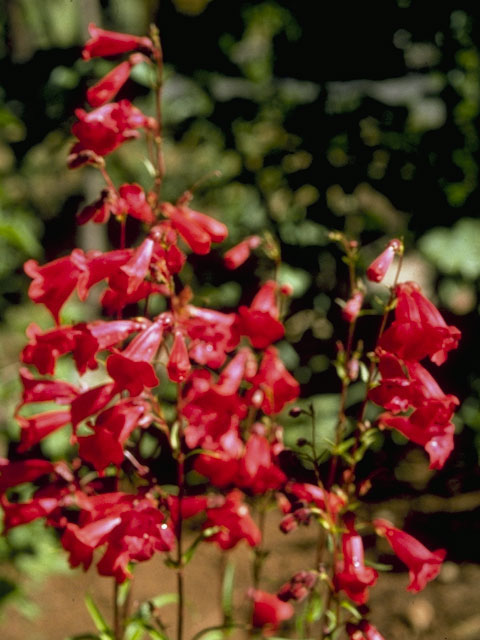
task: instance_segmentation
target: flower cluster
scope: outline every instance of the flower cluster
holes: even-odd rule
[[[4,512],[4,531],[40,518],[57,530],[72,567],[96,565],[99,573],[121,583],[132,577],[133,566],[161,552],[180,575],[189,558],[182,543],[183,522],[194,517],[202,541],[227,551],[242,542],[256,550],[254,570],[264,555],[261,524],[268,501],[281,510],[280,530],[286,533],[315,521],[333,549],[330,560],[296,573],[274,594],[258,589],[258,578],[248,593],[251,600],[250,628],[269,636],[294,615],[294,604],[327,587],[328,602],[342,591],[355,606],[364,606],[379,573],[366,564],[350,482],[359,445],[358,432],[341,482],[337,483],[339,451],[334,451],[328,480],[324,477],[313,441],[308,482],[288,473],[282,429],[275,417],[300,394],[299,385],[286,368],[275,345],[284,335],[281,311],[290,289],[273,278],[262,283],[249,304],[228,312],[197,305],[192,291],[179,278],[190,253],[205,255],[227,238],[227,228],[220,220],[192,208],[192,192],[181,193],[175,203],[161,199],[164,164],[162,153],[161,92],[162,53],[156,32],[150,38],[114,33],[90,25],[91,38],[83,48],[83,58],[129,55],[86,92],[91,110],[78,109],[72,131],[76,139],[67,162],[72,170],[87,164],[99,169],[106,183],[98,199],[82,208],[77,217],[79,224],[106,224],[112,217],[120,225],[120,246],[107,252],[78,250],[41,266],[32,259],[25,264],[31,300],[48,308],[55,325],[45,330],[32,323],[27,330],[28,342],[21,353],[23,395],[15,413],[21,430],[14,461],[0,460],[0,503]],[[378,424],[396,429],[427,450],[433,468],[441,468],[453,447],[452,415],[459,399],[443,392],[420,361],[427,357],[440,365],[458,342],[459,330],[448,325],[414,283],[402,283],[394,287],[395,319],[378,339],[368,384],[368,399],[384,408]],[[379,518],[372,523],[410,570],[409,590],[418,591],[437,575],[446,551],[429,552],[420,542]],[[116,187],[108,171],[108,155],[143,133],[148,143],[155,172],[152,188],[126,183]],[[127,100],[114,100],[137,64],[151,64],[158,73],[156,118],[145,114]],[[352,351],[353,330],[364,301],[364,289],[355,285],[342,313],[350,328],[343,390],[358,375],[359,353]],[[94,287],[105,317],[67,325],[62,322],[65,304],[74,295],[84,302]],[[71,452],[66,460],[52,462],[42,457],[42,443],[51,433],[67,429],[70,434]],[[335,619],[336,629],[343,625],[351,640],[383,640],[380,634],[361,612],[353,619]],[[253,235],[225,252],[225,268],[237,269],[265,240]],[[371,281],[380,282],[402,245],[394,239],[366,272]],[[131,217],[145,230],[137,246],[127,248],[125,228]],[[58,360],[69,358],[75,374],[68,381],[58,378]],[[346,415],[342,405],[337,432],[337,446],[344,434]],[[35,487],[27,499],[16,489],[26,481]],[[158,297],[163,300],[162,313],[147,313]],[[258,526],[251,508],[261,514]]]

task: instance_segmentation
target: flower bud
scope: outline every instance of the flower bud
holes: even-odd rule
[[[386,248],[369,266],[366,273],[367,277],[370,281],[378,283],[382,281],[393,261],[395,254],[402,252],[402,243],[396,238],[389,242]]]

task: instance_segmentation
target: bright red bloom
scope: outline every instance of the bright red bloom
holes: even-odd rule
[[[276,300],[277,283],[273,281],[267,281],[261,288],[252,301],[250,307],[240,306],[239,311],[239,329],[241,334],[248,336],[254,348],[263,349],[284,336],[284,328],[279,319],[279,312]]]
[[[28,403],[54,401],[58,404],[69,404],[78,396],[80,392],[78,388],[65,381],[45,379],[35,379],[25,367],[20,368],[20,376],[24,388],[20,407]]]
[[[183,326],[190,339],[189,350],[189,356],[199,364],[206,365],[212,368],[218,368],[224,364],[227,354],[235,348],[240,340],[235,328],[236,314],[227,314],[211,309],[206,309],[187,305],[188,319],[183,320]]]
[[[273,347],[268,347],[265,351],[258,372],[251,381],[253,386],[246,396],[246,401],[262,408],[263,412],[269,415],[279,413],[287,403],[293,401],[298,397],[300,390],[299,384],[291,375],[287,370],[278,355],[277,350]]]
[[[84,60],[88,60],[94,57],[100,57],[111,56],[127,52],[138,49],[145,49],[149,51],[153,50],[153,44],[150,38],[104,30],[98,27],[93,23],[90,23],[88,27],[90,38],[86,43],[82,51],[82,56]]]
[[[245,239],[227,251],[224,256],[224,264],[229,269],[235,269],[242,265],[249,257],[252,250],[256,248],[260,245],[262,240],[259,236],[254,235]]]
[[[396,239],[392,239],[389,243],[386,248],[369,266],[366,272],[367,278],[371,281],[378,283],[382,281],[393,261],[395,254],[401,250],[402,245],[400,241]]]
[[[149,224],[155,222],[155,217],[151,208],[147,201],[144,190],[137,183],[120,185],[119,194],[122,200],[122,204],[125,208],[126,213],[132,217],[140,220]]]
[[[364,294],[359,291],[355,291],[346,303],[345,307],[342,310],[342,316],[344,320],[351,323],[355,321],[359,314],[362,307],[364,298]]]
[[[396,429],[411,441],[424,447],[430,458],[430,469],[442,469],[454,446],[453,436],[455,429],[453,423],[444,420],[444,405],[433,402],[420,407],[408,417],[398,416],[393,416],[387,413],[381,414],[378,419],[380,426],[385,426]]]
[[[204,525],[204,529],[217,526],[222,530],[206,539],[209,542],[215,542],[221,549],[226,550],[232,548],[239,542],[244,540],[251,546],[257,546],[261,540],[261,533],[251,517],[247,506],[243,501],[243,494],[238,490],[234,490],[227,495],[223,504],[219,506],[206,509],[207,519]]]
[[[94,431],[93,435],[78,437],[79,455],[83,460],[92,464],[98,471],[102,471],[110,464],[120,466],[124,458],[123,446],[135,428],[148,425],[151,421],[146,405],[128,399],[119,402],[109,409],[100,413],[92,427]]]
[[[33,279],[28,291],[29,298],[36,303],[42,303],[48,308],[58,325],[60,309],[73,292],[81,275],[87,269],[85,256],[81,250],[75,250],[75,260],[70,256],[63,257],[41,266],[34,260],[28,260],[24,266],[25,273]]]
[[[28,523],[40,518],[49,516],[63,504],[63,495],[55,486],[47,489],[41,494],[26,502],[20,503],[12,503],[2,498],[1,505],[4,513],[3,526],[3,532],[5,533],[12,528]]]
[[[75,112],[78,120],[72,127],[72,132],[79,140],[72,149],[72,154],[77,154],[85,150],[90,150],[99,156],[104,156],[112,152],[125,141],[138,137],[137,128],[150,129],[154,126],[152,120],[146,117],[139,109],[135,107],[127,100],[122,100],[117,103],[108,103],[90,112],[78,108]]]
[[[364,604],[368,599],[368,588],[374,585],[378,578],[378,573],[373,569],[364,565],[364,550],[362,538],[356,532],[353,525],[353,519],[346,522],[348,531],[342,535],[342,547],[343,557],[335,568],[334,583],[337,590],[344,590],[348,597],[357,604]]]
[[[447,326],[443,318],[434,305],[421,294],[419,286],[411,281],[397,285],[396,292],[398,301],[395,311],[395,320],[383,335],[380,341],[380,346],[405,360],[418,361],[428,355],[434,364],[441,365],[446,359],[449,351],[456,348],[461,335],[460,331],[454,326]]]
[[[423,589],[427,583],[435,578],[439,574],[443,560],[445,559],[446,553],[446,549],[439,549],[433,552],[429,551],[425,546],[412,536],[396,528],[389,521],[382,519],[375,519],[373,524],[378,535],[386,537],[393,550],[400,560],[408,566],[409,572],[410,582],[407,588],[408,591],[417,592]]]
[[[266,636],[271,635],[277,630],[281,622],[291,618],[294,614],[294,608],[289,602],[285,602],[281,600],[275,595],[256,589],[250,589],[248,593],[249,597],[253,599],[254,605],[253,609],[252,624],[254,627],[262,629],[262,635]]]
[[[161,322],[154,322],[136,336],[122,353],[116,353],[109,356],[106,363],[107,371],[117,384],[117,389],[126,390],[133,396],[139,395],[143,390],[145,386],[151,388],[158,385],[158,379],[151,363],[159,347],[163,337],[163,326]]]

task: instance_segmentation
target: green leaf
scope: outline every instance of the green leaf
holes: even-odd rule
[[[222,588],[222,609],[224,616],[224,620],[229,622],[232,620],[233,612],[233,592],[234,588],[235,566],[232,562],[228,561],[225,567]]]
[[[165,593],[167,594],[162,594],[150,599],[149,602],[156,608],[160,608],[169,604],[176,604],[178,601],[178,593]]]
[[[346,600],[341,601],[341,606],[345,609],[355,617],[355,619],[360,620],[362,617],[362,615],[354,605],[350,602]]]
[[[88,593],[85,597],[86,606],[95,625],[101,635],[101,640],[109,640],[113,638],[113,633],[97,606],[90,595]]]

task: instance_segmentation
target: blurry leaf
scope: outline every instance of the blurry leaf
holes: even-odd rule
[[[311,274],[304,270],[293,267],[285,263],[282,263],[279,270],[278,277],[278,282],[281,284],[287,284],[291,286],[293,290],[292,297],[299,297],[303,296],[311,284],[312,278]]]
[[[462,218],[451,229],[442,227],[435,228],[427,232],[419,241],[418,245],[421,250],[443,273],[452,274],[459,273],[466,279],[477,279],[480,275],[480,220],[468,218]]]

